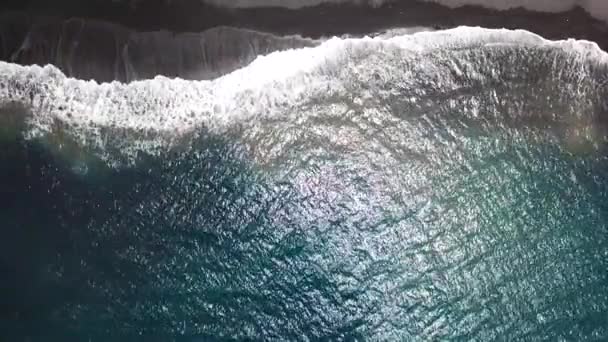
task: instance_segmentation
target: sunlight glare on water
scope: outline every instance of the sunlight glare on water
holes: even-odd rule
[[[33,339],[192,341],[232,339],[275,340],[502,340],[602,340],[608,338],[608,252],[606,129],[606,55],[582,43],[552,44],[524,32],[463,28],[445,32],[430,32],[388,39],[332,40],[319,47],[274,54],[222,79],[210,82],[171,81],[162,78],[127,86],[71,82],[54,72],[25,68],[3,74],[0,85],[14,88],[12,101],[24,105],[8,107],[8,92],[1,104],[26,122],[12,125],[28,139],[3,130],[0,185],[4,200],[0,213],[7,236],[0,244],[4,260],[16,260],[17,270],[3,263],[15,301],[5,304],[20,313],[0,325],[12,334]],[[281,78],[252,81],[227,89],[249,73],[262,76],[264,63],[285,69],[297,54],[310,64]],[[64,112],[82,110],[108,116],[79,122],[80,116]],[[233,101],[217,107],[216,98]]]

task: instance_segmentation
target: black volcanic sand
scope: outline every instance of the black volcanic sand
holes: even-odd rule
[[[241,9],[223,9],[203,4],[197,0],[174,0],[169,4],[162,0],[144,0],[137,6],[105,0],[82,1],[78,0],[42,1],[33,0],[27,1],[10,0],[1,7],[0,25],[8,34],[3,34],[2,57],[5,61],[18,46],[31,25],[63,20],[75,17],[103,20],[114,23],[121,24],[137,31],[154,31],[163,29],[175,32],[198,32],[221,25],[255,29],[280,34],[298,34],[312,38],[346,34],[361,35],[398,27],[424,26],[438,28],[449,28],[463,25],[493,28],[524,29],[551,39],[575,38],[596,41],[604,50],[608,50],[608,25],[592,17],[581,8],[557,14],[534,12],[521,9],[498,11],[471,6],[453,9],[434,4],[414,1],[405,3],[388,4],[378,8],[372,8],[353,5],[324,5],[296,10],[276,8]]]

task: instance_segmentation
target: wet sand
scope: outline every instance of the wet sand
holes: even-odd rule
[[[603,49],[608,51],[608,24],[593,18],[581,8],[558,14],[533,12],[521,9],[498,11],[471,6],[453,9],[430,3],[416,1],[371,8],[354,5],[325,5],[295,10],[276,8],[238,9],[223,9],[203,4],[199,1],[183,0],[174,0],[168,5],[165,0],[147,0],[135,8],[126,4],[100,0],[84,1],[76,0],[55,0],[52,5],[47,1],[17,1],[11,0],[0,7],[0,58],[7,61],[21,45],[25,36],[32,26],[51,23],[61,24],[67,19],[75,17],[99,20],[121,25],[136,31],[150,31],[167,30],[173,32],[199,32],[222,25],[259,30],[281,35],[296,34],[313,38],[341,35],[364,35],[392,28],[422,26],[440,29],[463,25],[493,28],[524,29],[551,39],[575,38],[595,41]]]
[[[33,0],[25,1],[11,0],[0,7],[0,13],[11,10],[26,12],[31,17],[47,16],[62,19],[77,17],[103,20],[124,25],[139,31],[146,31],[164,29],[176,32],[199,32],[212,27],[224,25],[258,29],[280,34],[297,33],[312,37],[339,35],[347,33],[356,34],[363,34],[389,28],[409,26],[431,26],[441,28],[446,28],[462,25],[481,26],[495,28],[502,27],[511,29],[518,28],[525,29],[553,39],[573,37],[572,38],[593,40],[605,46],[608,39],[608,24],[593,18],[580,8],[559,14],[534,12],[521,9],[498,11],[471,6],[453,9],[431,3],[412,1],[388,4],[378,8],[371,8],[354,5],[325,5],[295,10],[276,8],[242,9],[237,10],[223,9],[203,4],[197,0],[174,0],[169,4],[164,0],[146,0],[138,6],[134,8],[126,4],[103,0],[82,1],[78,0],[40,1]]]

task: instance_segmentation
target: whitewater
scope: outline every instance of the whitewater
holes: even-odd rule
[[[511,58],[523,58],[515,54],[522,49],[540,50],[556,57],[554,63],[571,61],[572,75],[579,84],[570,85],[578,88],[587,85],[598,88],[597,98],[603,90],[604,75],[591,75],[591,69],[605,68],[607,56],[594,43],[574,40],[551,42],[529,32],[460,27],[455,29],[436,32],[422,32],[389,38],[331,39],[318,46],[272,53],[258,58],[249,65],[212,81],[189,81],[158,76],[151,80],[137,81],[126,84],[118,82],[100,83],[68,78],[53,66],[20,66],[8,63],[0,64],[2,71],[0,78],[0,105],[5,106],[18,104],[27,109],[28,136],[32,138],[52,134],[60,124],[62,132],[86,149],[91,149],[102,153],[115,143],[120,145],[119,151],[131,156],[140,150],[149,153],[157,153],[200,131],[221,132],[231,125],[284,115],[288,108],[296,107],[314,98],[323,98],[347,94],[349,82],[373,84],[375,78],[380,77],[387,85],[392,84],[395,89],[371,89],[360,94],[361,98],[385,97],[423,81],[427,83],[423,88],[413,91],[418,96],[423,96],[426,88],[440,88],[447,92],[463,88],[477,76],[482,83],[484,77],[497,78],[497,57],[482,58],[484,51],[501,51]],[[441,56],[468,51],[479,51],[481,60],[475,64],[465,61],[448,63]],[[130,139],[114,139],[112,131],[119,129],[130,133]],[[429,61],[420,65],[410,65],[408,61],[430,55]],[[369,64],[366,59],[382,56],[377,66]],[[462,83],[463,71],[459,68],[470,69],[465,76],[473,79]]]

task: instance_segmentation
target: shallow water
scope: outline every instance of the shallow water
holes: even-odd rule
[[[140,152],[133,163],[106,163],[125,142],[106,142],[106,152],[67,147],[72,136],[58,129],[43,135],[19,134],[32,129],[17,118],[36,115],[14,106],[9,112],[19,112],[1,141],[0,213],[4,238],[0,240],[3,279],[2,332],[11,340],[92,340],[201,341],[231,339],[276,340],[604,340],[608,338],[608,160],[606,156],[605,62],[575,49],[474,40],[470,45],[452,45],[429,52],[402,50],[391,45],[347,46],[337,62],[327,61],[301,97],[269,109],[263,105],[252,107],[261,112],[229,122],[222,129],[201,125],[180,145],[151,153]],[[140,132],[121,135],[116,139],[143,139]],[[166,118],[178,115],[160,99]],[[282,86],[276,82],[264,89],[270,93]],[[236,100],[249,101],[247,92]]]

